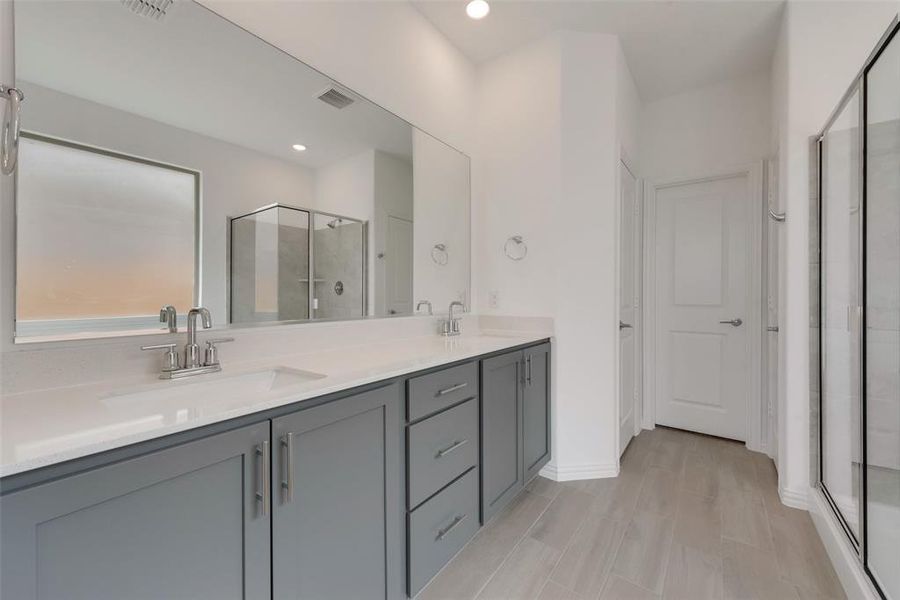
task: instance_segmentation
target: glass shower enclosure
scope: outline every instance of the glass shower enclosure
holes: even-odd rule
[[[900,333],[900,38],[896,19],[829,120],[816,143],[818,155],[818,194],[812,236],[818,243],[818,255],[813,255],[813,284],[818,284],[818,295],[812,294],[812,328],[813,374],[811,385],[814,415],[818,415],[816,476],[818,485],[868,575],[883,597],[900,600]]]
[[[272,204],[243,215],[229,219],[229,322],[237,324],[282,321],[359,318],[366,314],[367,280],[367,223],[363,221],[344,216],[280,204]]]

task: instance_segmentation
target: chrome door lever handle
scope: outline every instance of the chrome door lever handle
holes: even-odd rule
[[[619,328],[620,330],[630,328],[634,327],[630,324],[624,323],[624,322],[620,320],[619,323]]]
[[[720,320],[719,323],[722,324],[729,324],[733,326],[734,327],[738,327],[742,325],[743,323],[742,319],[738,318],[734,318],[736,319],[726,320]]]

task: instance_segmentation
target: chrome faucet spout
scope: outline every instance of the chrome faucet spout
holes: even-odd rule
[[[465,305],[459,301],[452,301],[449,306],[448,317],[441,325],[441,334],[445,336],[453,336],[460,335],[461,331],[460,324],[460,319],[454,314],[454,308],[458,307],[465,311]]]
[[[196,336],[197,326],[197,317],[200,317],[203,329],[209,329],[212,325],[210,313],[206,308],[200,307],[195,307],[190,310],[187,316],[187,343],[185,347],[185,367],[190,368],[200,366],[200,354]]]
[[[166,323],[169,333],[178,333],[177,314],[175,307],[171,305],[164,305],[160,310],[160,315],[159,319],[161,323]]]

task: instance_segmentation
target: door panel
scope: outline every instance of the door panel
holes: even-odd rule
[[[749,399],[749,360],[747,320],[750,253],[750,225],[752,200],[748,176],[742,175],[706,181],[665,187],[658,190],[656,200],[656,340],[657,362],[656,387],[656,423],[744,441],[747,437],[747,406]]]
[[[261,462],[255,451],[269,438],[268,424],[247,427],[55,481],[3,497],[0,501],[2,556],[2,598],[31,599],[101,600],[179,598],[269,599],[269,516],[262,514],[256,495],[261,476]]]
[[[822,450],[821,463],[823,484],[854,535],[859,536],[859,466],[861,462],[860,420],[860,365],[859,326],[861,248],[860,243],[860,204],[859,155],[861,140],[859,94],[857,90],[824,136],[822,143],[822,187],[821,228],[823,239],[821,258],[821,321],[820,325],[822,372],[821,404]]]
[[[635,309],[636,289],[636,260],[637,254],[635,245],[636,219],[635,205],[636,201],[636,180],[624,164],[620,164],[620,276],[619,351],[619,454],[624,451],[634,434],[635,426],[636,373],[637,313]]]
[[[502,505],[523,487],[523,472],[522,468],[523,452],[521,441],[522,416],[519,403],[522,352],[514,352],[482,361],[482,508],[482,519],[485,523]]]
[[[274,466],[272,475],[273,503],[273,594],[275,598],[338,599],[342,600],[397,597],[402,584],[393,550],[402,544],[400,513],[402,506],[400,475],[400,394],[398,386],[393,385],[336,401],[273,420]],[[287,482],[293,482],[293,497],[288,494]]]
[[[387,293],[387,308],[389,314],[412,314],[413,310],[413,222],[389,215],[387,225],[387,253],[385,257],[386,265]]]
[[[548,343],[543,345],[525,350],[525,382],[523,392],[523,426],[524,481],[529,481],[549,461],[551,448],[550,447],[550,347]]]

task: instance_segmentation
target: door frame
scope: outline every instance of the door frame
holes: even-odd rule
[[[644,227],[643,223],[645,182],[638,174],[625,150],[620,148],[619,165],[624,167],[635,179],[635,199],[633,235],[633,272],[634,277],[633,304],[634,314],[633,318],[634,350],[634,386],[632,403],[633,423],[632,438],[641,431],[644,418],[643,403],[643,381],[645,364],[643,355],[644,343],[643,298],[644,258],[643,254]],[[619,341],[617,337],[616,350],[617,363],[616,376],[616,442],[617,454],[620,443],[620,424],[619,403],[622,391],[622,382],[619,377],[621,370],[622,357],[619,352]],[[618,239],[621,240],[623,233],[620,229],[621,218],[620,213],[622,192],[621,179],[617,170],[616,187],[616,206]],[[621,279],[622,258],[619,252],[619,244],[616,245],[617,259],[616,281],[617,289]],[[616,293],[616,324],[621,315],[620,294]]]
[[[729,168],[715,169],[699,175],[645,182],[642,226],[643,232],[643,285],[646,310],[642,311],[643,321],[643,344],[644,348],[642,425],[643,429],[654,429],[656,425],[656,301],[656,235],[657,195],[660,190],[673,187],[740,177],[747,177],[751,203],[751,213],[757,216],[750,221],[750,255],[748,274],[747,299],[748,313],[745,321],[748,327],[747,350],[750,363],[746,385],[749,391],[747,411],[747,435],[746,446],[752,451],[763,451],[762,442],[768,423],[768,410],[763,411],[762,394],[763,374],[762,353],[764,297],[762,253],[763,245],[763,225],[766,217],[763,178],[764,167],[761,161]]]

